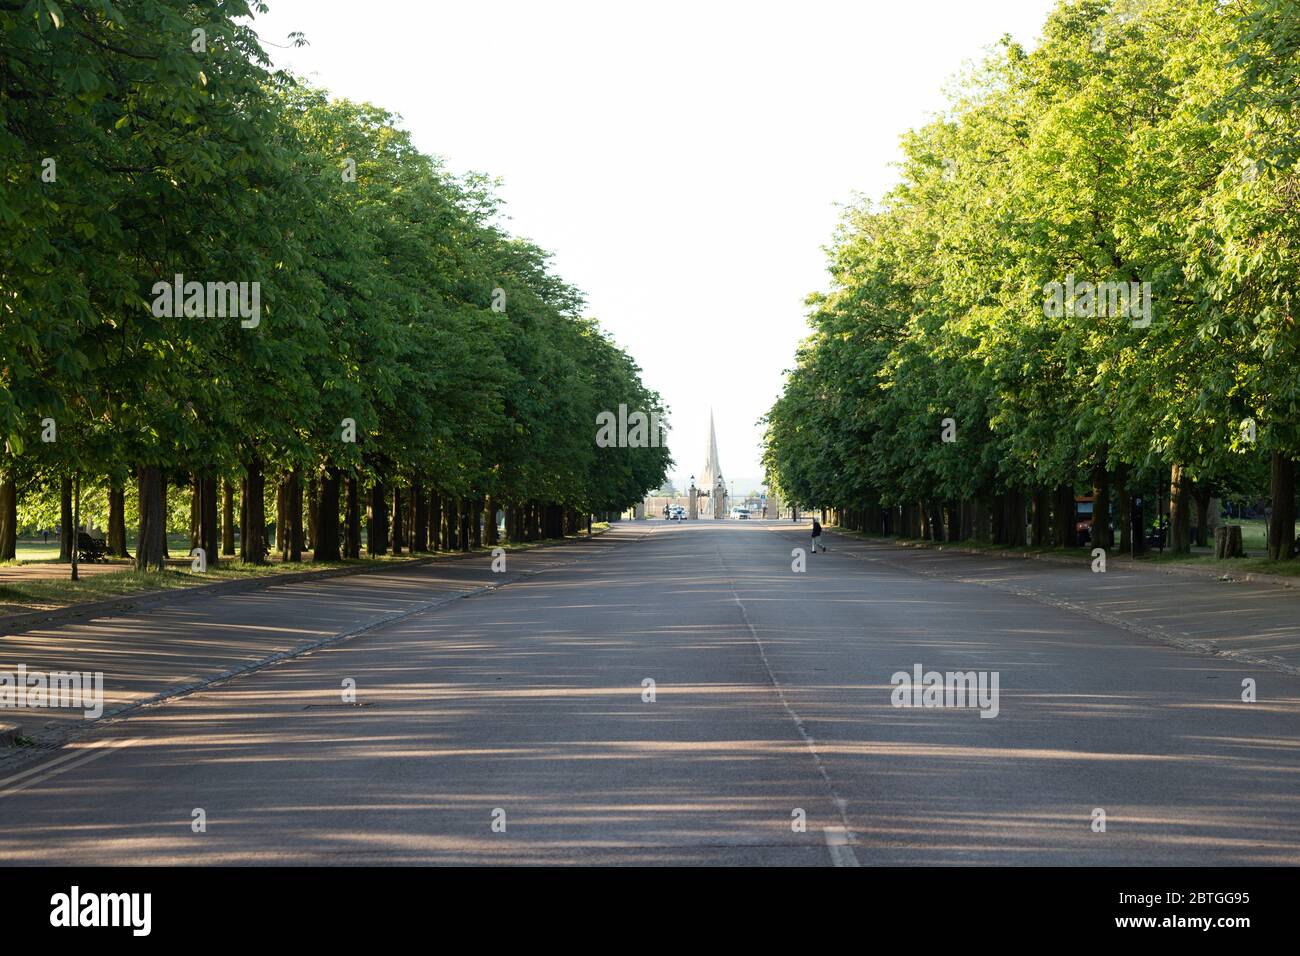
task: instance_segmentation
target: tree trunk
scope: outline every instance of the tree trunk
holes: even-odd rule
[[[1091,476],[1092,486],[1093,508],[1091,542],[1091,547],[1108,549],[1113,546],[1113,542],[1110,524],[1110,485],[1108,472],[1102,463],[1093,467]]]
[[[972,512],[971,534],[974,540],[981,543],[987,543],[991,541],[991,520],[990,509],[986,498],[981,495],[973,499],[971,504]]]
[[[200,485],[201,479],[199,473],[195,472],[191,475],[190,516],[190,542],[189,547],[190,553],[200,546],[200,522],[199,513],[200,509],[201,489]]]
[[[361,558],[361,491],[360,484],[355,475],[349,475],[347,481],[347,503],[346,507],[347,523],[347,548],[342,557],[354,560]]]
[[[73,527],[72,500],[72,482],[70,477],[65,477],[60,480],[60,548],[59,563],[70,563],[72,558],[72,549],[75,545],[75,531]]]
[[[1048,489],[1039,487],[1033,491],[1032,498],[1031,544],[1035,547],[1045,547],[1049,544],[1051,523],[1049,515],[1050,507],[1050,494]]]
[[[1017,490],[1007,492],[1004,498],[1004,528],[1005,542],[1008,547],[1023,547],[1026,542],[1025,497],[1023,493]]]
[[[125,513],[125,494],[121,482],[115,479],[110,479],[108,497],[108,524],[106,545],[109,554],[118,557],[130,557],[126,544]]]
[[[493,496],[486,496],[484,504],[486,538],[485,542],[488,547],[496,547],[499,543],[498,527],[496,517],[497,504]]]
[[[392,552],[395,556],[401,555],[404,547],[403,502],[400,484],[395,482],[393,492],[392,525]]]
[[[1175,554],[1185,554],[1190,552],[1191,483],[1182,464],[1176,463],[1171,466],[1169,510],[1170,520],[1169,545],[1170,551]]]
[[[1129,478],[1129,470],[1127,464],[1120,464],[1116,469],[1114,478],[1116,491],[1116,522],[1119,528],[1119,537],[1118,548],[1121,553],[1129,553],[1131,537],[1131,516],[1132,500],[1128,486]]]
[[[141,571],[152,570],[161,571],[164,567],[165,539],[166,531],[165,485],[160,466],[142,466],[139,472],[138,486],[139,504],[139,524],[136,557],[136,569]]]
[[[404,512],[403,523],[405,535],[405,542],[408,554],[414,554],[416,521],[415,516],[414,484],[408,483],[403,501]]]
[[[1076,504],[1073,484],[1063,484],[1056,487],[1054,515],[1055,519],[1054,540],[1055,547],[1059,549],[1077,547],[1076,518]]]
[[[1147,547],[1145,531],[1145,514],[1147,503],[1143,496],[1130,491],[1128,495],[1129,505],[1127,525],[1129,529],[1129,551],[1135,557],[1146,553]]]
[[[307,491],[307,508],[308,540],[306,549],[314,552],[317,547],[319,539],[320,483],[320,476],[314,472],[308,482]]]
[[[471,541],[473,550],[481,549],[483,544],[482,535],[484,503],[480,498],[472,501],[471,509],[468,516],[471,523]]]
[[[337,468],[330,465],[320,479],[318,488],[315,529],[313,533],[314,550],[313,561],[318,562],[337,562],[340,558],[339,519],[339,474]]]
[[[80,501],[81,497],[80,470],[74,473],[73,508],[73,516],[72,525],[75,533],[80,529]],[[79,555],[75,536],[74,543],[71,553],[71,580],[75,581],[79,579]]]
[[[357,478],[353,473],[346,480],[345,521],[344,558],[351,560],[360,559],[361,539],[360,498]]]
[[[1221,525],[1215,529],[1215,558],[1220,559],[1239,558],[1244,556],[1242,544],[1242,529],[1240,525]]]
[[[444,546],[442,523],[442,504],[441,495],[434,489],[430,494],[429,516],[430,524],[430,551],[436,551],[443,550]]]
[[[246,465],[247,476],[244,480],[244,486],[246,503],[243,509],[245,516],[245,523],[241,530],[241,558],[245,563],[264,564],[266,557],[266,529],[264,491],[264,480],[260,460],[254,457]]]
[[[223,556],[236,556],[235,537],[234,506],[235,489],[233,483],[229,481],[224,481],[223,489],[222,547],[221,549]]]
[[[1295,520],[1296,516],[1295,497],[1295,461],[1275,451],[1271,458],[1270,494],[1272,511],[1268,532],[1268,550],[1270,560],[1289,560],[1295,538]]]
[[[11,478],[5,477],[0,483],[0,561],[16,560],[16,534],[17,526],[16,503],[16,484]]]
[[[294,564],[302,561],[304,548],[303,525],[303,488],[300,473],[295,469],[289,473],[287,500],[288,522],[288,539],[289,545],[288,560]]]
[[[288,548],[288,543],[286,531],[287,517],[287,475],[283,475],[277,485],[276,500],[275,549],[279,554],[281,562],[286,559]]]
[[[1194,485],[1193,492],[1196,503],[1196,527],[1195,542],[1197,546],[1204,547],[1208,545],[1208,524],[1210,505],[1212,499],[1211,490],[1208,484],[1200,482]]]
[[[949,541],[964,541],[969,539],[971,535],[972,519],[969,499],[964,499],[950,503],[949,508],[950,520]]]
[[[413,503],[412,552],[426,553],[430,550],[428,540],[429,535],[428,520],[428,502],[422,482],[417,481],[412,483],[410,491]]]
[[[218,506],[219,488],[217,479],[211,475],[200,474],[197,482],[198,498],[197,516],[198,520],[197,536],[198,546],[204,550],[208,567],[215,567],[220,559],[221,531],[218,520],[219,510]]]
[[[368,552],[372,557],[387,554],[388,531],[387,492],[383,482],[377,482],[371,490],[368,512],[367,546]]]

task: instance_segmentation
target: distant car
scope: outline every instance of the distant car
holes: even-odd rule
[[[1076,501],[1075,529],[1077,546],[1085,546],[1090,543],[1092,536],[1092,529],[1094,517],[1094,499],[1090,497],[1078,497]]]

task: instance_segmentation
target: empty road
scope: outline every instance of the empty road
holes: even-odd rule
[[[289,863],[323,864],[558,863],[848,865],[951,864],[1146,865],[1300,864],[1300,677],[1258,665],[1195,653],[966,573],[983,559],[936,556],[830,537],[831,552],[807,557],[807,572],[793,572],[791,550],[807,541],[790,522],[650,522],[620,525],[598,543],[567,545],[533,575],[412,615],[338,643],[112,721],[13,774],[0,765],[0,864]],[[971,706],[894,707],[891,675],[924,671],[981,673],[998,679],[996,717]],[[1034,568],[1080,601],[1122,585],[1133,594],[1199,593],[1215,585],[1151,574],[1095,575],[1080,568]],[[253,593],[222,599],[267,605],[268,627],[295,610]],[[403,571],[405,606],[418,607],[419,571]],[[204,605],[191,601],[180,620],[193,623]],[[1256,701],[1242,701],[1245,678],[1256,681]],[[486,583],[492,578],[486,556],[473,569]],[[342,700],[348,680],[355,681],[355,703]],[[356,587],[346,577],[316,587]]]

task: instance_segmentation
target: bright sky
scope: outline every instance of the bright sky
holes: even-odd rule
[[[646,383],[661,393],[670,410],[676,482],[703,470],[710,407],[714,410],[723,475],[746,483],[762,479],[760,418],[779,394],[798,341],[806,335],[804,296],[825,286],[824,253],[843,204],[858,191],[876,199],[892,184],[899,136],[945,106],[941,90],[967,60],[977,60],[1004,32],[1032,44],[1055,0],[937,0],[767,3],[696,0],[640,4],[559,0],[268,0],[272,10],[255,23],[276,62],[340,97],[372,102],[401,115],[420,149],[444,157],[452,170],[484,172],[500,178],[511,230],[554,252],[555,271],[588,296],[588,310],[642,366]],[[281,50],[290,31],[303,31],[311,46]]]

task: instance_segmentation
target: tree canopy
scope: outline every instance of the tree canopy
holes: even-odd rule
[[[855,523],[942,537],[991,536],[1005,543],[1024,543],[1024,496],[1033,497],[1035,513],[1072,511],[1075,493],[1169,494],[1173,510],[1172,547],[1183,549],[1191,497],[1258,494],[1271,467],[1275,557],[1288,557],[1294,536],[1294,461],[1300,454],[1295,310],[1300,104],[1296,65],[1300,18],[1294,3],[1271,0],[1080,0],[1057,5],[1032,51],[1005,38],[986,60],[963,75],[946,113],[903,137],[899,182],[879,203],[861,200],[847,209],[830,251],[830,290],[809,298],[811,334],[801,347],[783,393],[766,417],[768,477],[796,502],[839,508]]]
[[[112,487],[152,469],[171,482],[189,475],[231,483],[266,474],[420,489],[460,501],[556,506],[581,512],[620,511],[660,484],[670,463],[666,447],[597,449],[593,439],[597,414],[621,404],[666,416],[658,395],[642,383],[637,364],[586,317],[582,295],[555,275],[546,252],[505,232],[491,182],[480,175],[456,175],[416,148],[397,118],[377,106],[340,100],[272,68],[250,24],[265,5],[242,0],[25,0],[0,4],[0,434],[7,440],[0,471],[10,488],[41,489],[60,476],[85,473]]]

